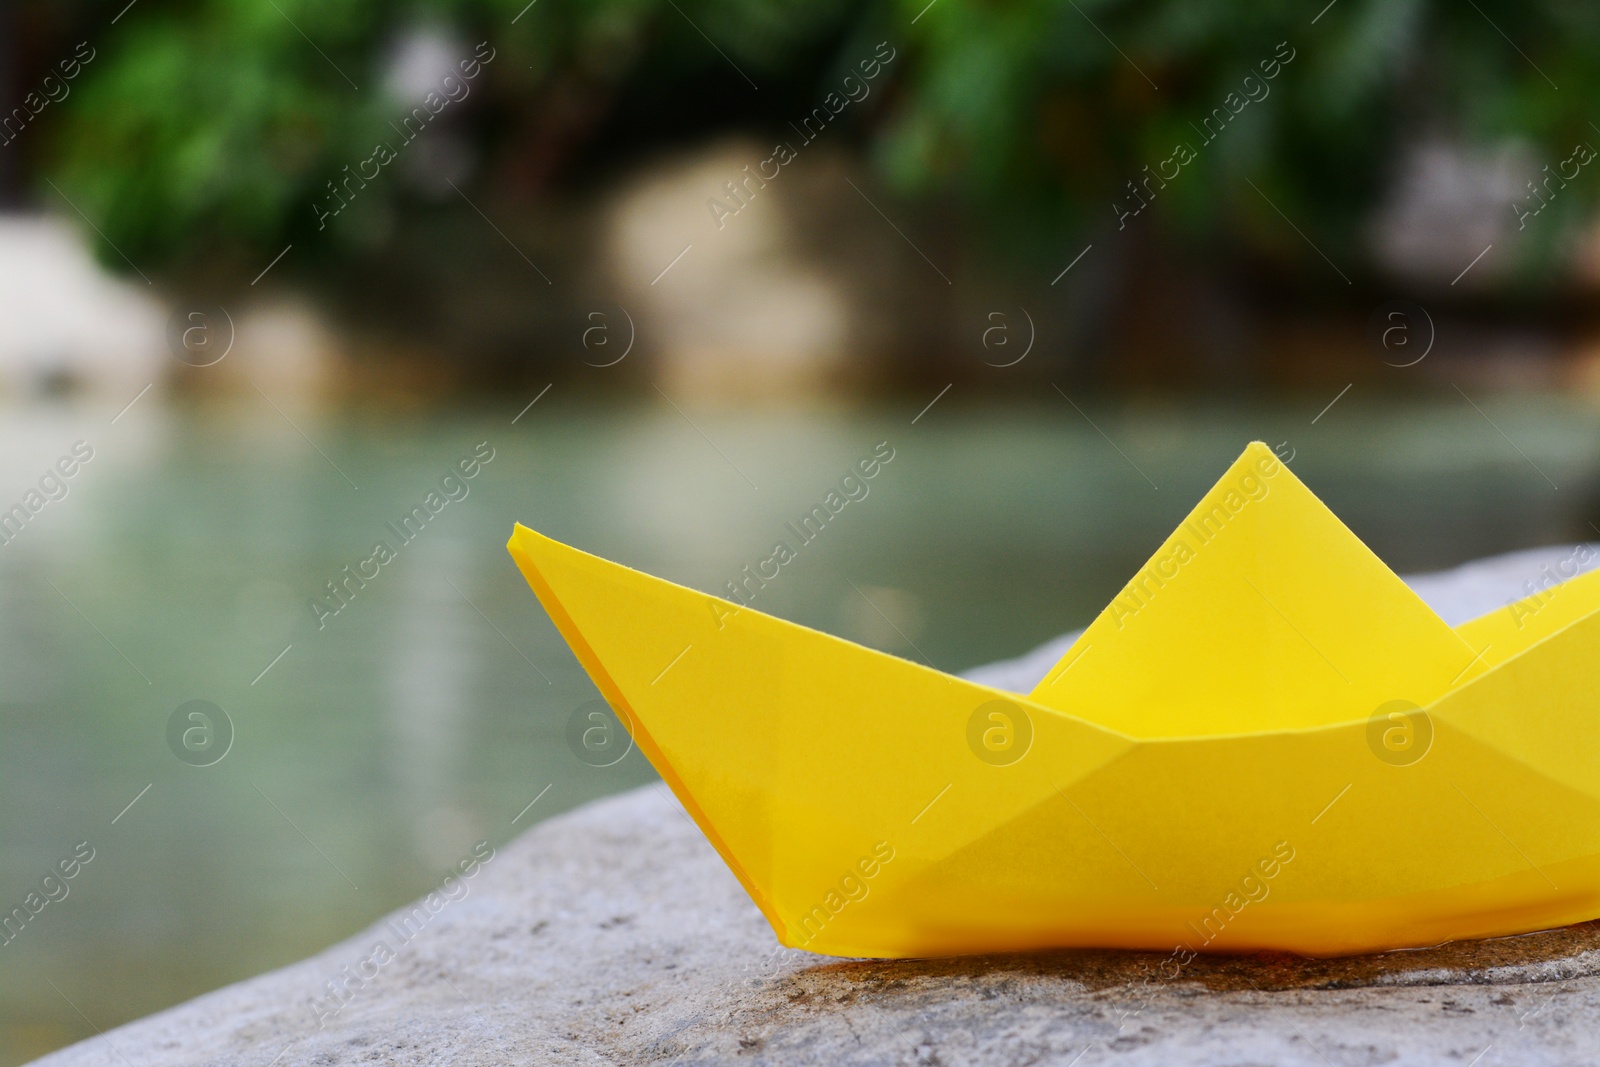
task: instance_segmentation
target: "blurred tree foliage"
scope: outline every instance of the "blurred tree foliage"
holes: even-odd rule
[[[1306,258],[1313,254],[1281,225],[1278,208],[1324,249],[1360,260],[1360,223],[1409,140],[1428,132],[1480,144],[1521,138],[1540,162],[1565,160],[1576,142],[1600,143],[1591,105],[1600,77],[1600,5],[1570,0],[1324,0],[954,0],[852,3],[843,0],[378,0],[140,0],[111,24],[127,0],[57,2],[24,17],[19,86],[85,37],[97,51],[39,137],[22,141],[41,199],[53,197],[48,178],[116,245],[141,262],[180,263],[229,251],[254,264],[292,241],[338,255],[341,243],[382,232],[381,219],[414,205],[420,193],[402,181],[376,181],[363,193],[362,222],[319,230],[313,205],[343,168],[367,157],[410,107],[383,87],[404,34],[435,26],[465,47],[487,40],[497,56],[447,124],[474,159],[470,181],[507,198],[581,189],[609,166],[660,145],[734,128],[779,136],[884,39],[899,51],[868,105],[852,109],[848,133],[897,191],[971,209],[984,234],[1015,249],[1052,249],[1087,231],[1117,226],[1130,188],[1186,142],[1199,152],[1156,198],[1158,224]],[[1228,103],[1282,46],[1295,56],[1209,145],[1198,136],[1203,119]],[[1579,187],[1554,206],[1570,214],[1585,200]]]

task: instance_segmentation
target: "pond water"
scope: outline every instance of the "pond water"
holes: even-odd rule
[[[609,558],[715,593],[759,560],[864,457],[893,453],[867,487],[757,595],[755,607],[953,671],[1017,653],[1092,618],[1252,437],[1280,446],[1295,470],[1396,570],[1420,570],[1527,545],[1592,536],[1600,514],[1600,415],[1579,401],[1544,395],[1380,403],[1352,394],[1313,424],[1325,396],[1246,404],[1154,402],[965,404],[952,394],[915,419],[924,401],[806,412],[741,412],[563,397],[560,386],[514,420],[526,401],[452,412],[274,410],[257,398],[223,406],[165,406],[149,396],[112,423],[116,406],[27,407],[0,413],[0,512],[39,488],[43,506],[0,549],[0,911],[46,900],[0,949],[0,1063],[8,1065],[323,948],[430,888],[481,839],[499,845],[541,818],[655,777],[636,751],[607,768],[580,761],[565,741],[569,716],[596,693],[503,550],[515,520]],[[349,568],[369,575],[336,601],[326,591]],[[381,541],[393,558],[368,564]],[[66,861],[74,876],[44,881]]]

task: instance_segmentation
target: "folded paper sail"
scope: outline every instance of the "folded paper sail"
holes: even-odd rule
[[[1337,955],[1550,928],[1600,915],[1600,571],[1575,579],[1453,629],[1437,617],[1263,445],[1253,443],[1030,695],[995,690],[610,563],[517,526],[508,548],[565,639],[647,756],[739,879],[785,945],[841,956],[901,957],[1081,946],[1193,952],[1271,950]]]

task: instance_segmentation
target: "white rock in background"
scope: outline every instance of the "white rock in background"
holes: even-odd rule
[[[1369,230],[1377,261],[1401,277],[1425,284],[1448,285],[1491,244],[1502,244],[1516,234],[1514,204],[1530,197],[1526,183],[1538,176],[1539,168],[1526,146],[1510,142],[1494,148],[1475,148],[1452,142],[1432,140],[1419,143],[1407,150]],[[1497,261],[1479,262],[1461,283],[1472,288],[1495,281],[1499,273]]]
[[[136,275],[130,280],[115,278],[95,261],[77,227],[60,218],[0,214],[0,389],[8,393],[37,393],[68,385],[114,396],[129,397],[163,374],[168,356],[165,339],[166,311],[152,288]]]
[[[442,23],[425,22],[411,27],[399,35],[393,46],[383,74],[383,87],[396,101],[409,107],[422,104],[427,94],[440,92],[443,79],[452,76],[459,77],[458,62],[470,56],[472,51]]]
[[[429,95],[462,94],[446,108],[454,112],[456,103],[466,100],[478,89],[472,80],[463,78],[460,64],[473,56],[473,50],[443,23],[427,20],[414,24],[397,36],[384,69],[382,86],[403,111],[422,106]],[[458,196],[451,184],[460,185],[468,181],[477,159],[470,140],[451,128],[453,114],[438,125],[430,125],[428,135],[402,147],[400,167],[405,180],[413,188],[437,200]]]
[[[760,178],[761,163],[773,156],[773,150],[742,139],[687,158],[650,167],[645,177],[623,191],[611,213],[607,257],[614,284],[637,324],[641,343],[658,361],[664,388],[671,395],[733,395],[755,393],[781,396],[821,386],[844,361],[854,325],[849,303],[835,278],[805,261],[793,214],[803,179],[794,169],[813,160],[802,158],[782,168],[769,181]]]
[[[344,352],[341,338],[327,320],[309,301],[289,293],[258,298],[256,302],[228,308],[226,317],[209,316],[206,320],[214,344],[227,344],[226,355],[209,366],[172,367],[188,387],[205,392],[235,392],[259,400],[256,389],[281,405],[301,407],[322,397],[335,380]]]

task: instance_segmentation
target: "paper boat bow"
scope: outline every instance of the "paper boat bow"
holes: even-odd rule
[[[508,549],[580,662],[787,946],[843,956],[900,957],[1074,946],[1190,951],[1276,950],[1336,955],[1549,928],[1600,916],[1600,607],[1600,571],[1451,629],[1378,559],[1263,445],[1253,443],[1031,694],[1024,696],[977,684],[604,561],[517,526]]]

